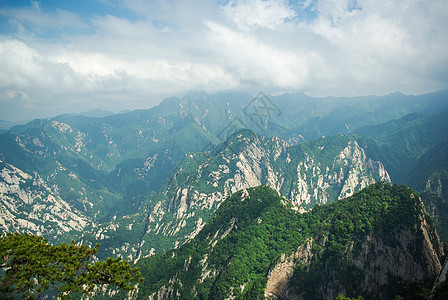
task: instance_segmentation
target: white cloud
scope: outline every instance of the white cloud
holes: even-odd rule
[[[331,43],[332,52],[323,50],[322,55],[328,59],[334,59],[326,67],[331,70],[335,76],[345,80],[338,80],[328,81],[329,90],[325,90],[326,81],[321,86],[323,92],[317,94],[338,93],[330,91],[338,87],[342,92],[351,88],[352,94],[383,93],[399,90],[409,93],[419,93],[442,88],[446,88],[448,71],[444,68],[445,77],[440,77],[438,82],[429,83],[424,73],[426,68],[436,69],[440,63],[447,65],[448,61],[447,56],[441,48],[448,46],[447,39],[442,36],[448,34],[447,22],[443,20],[442,14],[448,13],[448,6],[441,1],[388,1],[384,2],[362,1],[358,4],[361,9],[349,11],[345,1],[319,1],[316,7],[320,16],[308,27],[316,34]],[[438,38],[431,33],[435,28],[439,35]],[[432,35],[433,39],[429,40]]]
[[[215,51],[217,56],[221,56],[224,60],[223,65],[228,71],[243,87],[268,89],[272,89],[276,87],[283,89],[293,89],[300,88],[306,80],[308,75],[308,65],[306,59],[303,54],[294,52],[280,47],[259,41],[256,37],[245,33],[234,31],[228,28],[212,22],[206,23],[210,29],[209,38],[210,43],[215,45]]]
[[[2,67],[0,71],[0,88],[14,88],[12,87],[30,88],[37,87],[47,89],[52,89],[60,78],[59,78],[52,65],[38,52],[27,45],[23,42],[13,39],[0,41],[0,64]]]
[[[257,29],[258,28],[274,30],[282,26],[286,20],[294,18],[296,14],[288,5],[286,1],[282,0],[237,0],[235,1],[231,0],[224,8],[226,14],[240,29],[245,30]]]
[[[48,114],[85,110],[98,106],[113,110],[150,107],[166,96],[181,95],[189,90],[202,89],[210,92],[231,89],[245,89],[251,91],[301,90],[316,95],[384,94],[398,90],[407,93],[421,93],[448,87],[448,24],[447,20],[448,4],[445,0],[357,1],[328,0],[324,1],[302,1],[293,8],[287,1],[275,0],[230,1],[222,7],[211,1],[196,0],[182,1],[153,1],[129,0],[120,2],[124,11],[133,11],[138,16],[131,20],[121,15],[99,15],[87,20],[69,11],[42,7],[16,9],[6,8],[0,9],[0,15],[16,26],[16,32],[4,32],[0,39],[0,103],[7,103],[11,108],[0,113],[0,119],[11,117],[13,113],[30,104],[45,107]],[[48,37],[48,32],[58,27],[58,34]],[[75,34],[66,28],[84,28]],[[46,38],[40,38],[43,32],[47,32]]]

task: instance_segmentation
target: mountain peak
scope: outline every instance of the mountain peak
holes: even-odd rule
[[[201,90],[194,90],[187,92],[187,94],[183,97],[181,98],[184,100],[195,100],[204,99],[208,97],[208,95],[205,91]]]

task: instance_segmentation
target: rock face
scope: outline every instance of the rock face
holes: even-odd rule
[[[283,185],[280,190],[283,193],[288,196],[296,207],[301,206],[308,209],[314,207],[315,203],[324,204],[350,196],[355,192],[368,186],[378,181],[391,181],[388,174],[381,163],[372,160],[367,157],[363,149],[358,145],[356,141],[344,136],[333,136],[307,143],[304,147],[302,157],[291,159],[292,155],[288,153],[286,161],[291,160],[290,164],[296,166],[296,175],[290,187]]]
[[[69,205],[53,192],[37,174],[31,175],[11,165],[0,161],[0,227],[2,232],[28,232],[38,235],[43,235],[54,241],[61,241],[61,239],[69,239],[70,233],[82,231],[85,226],[90,222],[90,219]]]
[[[288,297],[288,286],[292,277],[294,272],[294,268],[299,264],[308,265],[313,255],[312,250],[313,239],[309,239],[299,247],[296,252],[292,253],[290,256],[286,257],[283,253],[280,260],[269,274],[267,283],[265,289],[265,299],[275,299],[283,297]]]

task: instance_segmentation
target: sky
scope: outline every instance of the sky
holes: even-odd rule
[[[239,90],[256,94],[261,91],[266,93],[303,92],[311,96],[338,96],[383,95],[398,91],[407,94],[420,94],[448,88],[448,0],[289,0],[228,0],[109,0],[0,0],[0,120],[13,121],[47,117],[70,112],[83,112],[97,108],[117,112],[124,110],[154,107],[165,97],[182,96],[191,90],[202,90],[208,93]]]

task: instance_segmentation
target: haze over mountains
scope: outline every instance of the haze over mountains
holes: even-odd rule
[[[387,236],[391,219],[397,217],[387,208],[396,205],[411,214],[405,223],[396,222],[397,227],[392,236],[406,252],[395,252],[406,257],[406,264],[412,265],[421,253],[408,247],[413,243],[421,246],[426,257],[418,261],[419,271],[407,269],[390,271],[403,280],[429,280],[440,272],[445,251],[441,241],[448,242],[448,157],[448,89],[414,97],[396,93],[381,97],[315,98],[299,93],[272,96],[261,93],[255,96],[238,92],[210,94],[194,90],[181,98],[167,98],[157,107],[106,116],[62,115],[53,118],[37,120],[13,128],[0,136],[0,227],[2,232],[17,231],[42,235],[54,243],[75,239],[87,243],[101,243],[100,257],[120,255],[152,270],[150,265],[164,259],[147,257],[167,251],[183,258],[174,264],[194,266],[196,282],[185,283],[180,269],[173,268],[171,275],[161,274],[159,283],[151,281],[138,296],[155,294],[174,299],[177,290],[194,296],[221,297],[271,293],[276,297],[295,297],[303,285],[286,283],[281,288],[274,288],[264,279],[290,257],[307,262],[298,277],[317,276],[322,267],[319,263],[328,259],[336,264],[324,269],[332,274],[341,268],[348,272],[366,272],[365,280],[386,280],[397,294],[401,283],[372,274],[375,265],[369,256],[382,257],[383,252],[394,253],[397,249]],[[190,250],[193,244],[211,245],[232,236],[236,227],[244,234],[272,209],[277,210],[287,228],[289,222],[305,222],[310,229],[299,238],[295,233],[277,246],[269,238],[266,247],[275,249],[260,266],[229,285],[223,280],[229,271],[217,257],[213,264],[206,259],[214,256],[212,247]],[[360,225],[374,216],[375,209],[381,209],[380,219],[370,220],[371,228],[351,228],[346,239],[340,240],[337,227],[314,225],[316,214],[323,213],[319,220],[334,221],[333,207],[327,205],[350,196],[377,182],[383,182],[368,190],[373,194],[372,211],[362,211]],[[324,280],[327,291],[320,287],[320,299],[335,298],[339,292],[360,295],[378,296],[381,290],[360,284],[350,287],[331,276]],[[239,208],[234,199],[253,199],[252,193],[266,195],[264,208],[246,219],[232,216]],[[358,271],[341,264],[342,257],[352,257]],[[387,184],[407,184],[419,193],[426,208],[419,202],[417,192]],[[268,232],[284,232],[268,218]],[[425,238],[406,231],[406,225],[415,228]],[[224,213],[218,210],[227,208],[227,221],[217,221]],[[356,196],[352,201],[364,201],[366,197]],[[310,298],[309,290],[299,297]],[[412,216],[413,206],[418,207],[417,214]],[[339,244],[331,246],[327,243],[333,240]],[[290,267],[298,265],[290,258]],[[416,276],[405,277],[407,271]],[[367,247],[374,240],[377,246]],[[391,248],[380,248],[389,243]],[[353,254],[357,244],[360,250]],[[219,287],[220,279],[225,287]]]

